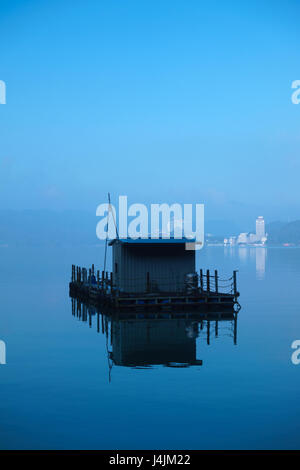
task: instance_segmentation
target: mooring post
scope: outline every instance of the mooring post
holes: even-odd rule
[[[104,271],[102,271],[101,282],[102,287],[102,291],[104,291]]]
[[[206,273],[207,283],[207,291],[209,294],[210,290],[210,273],[208,269]]]
[[[236,274],[237,272],[235,269],[233,272],[233,288],[235,298],[237,294],[237,278]]]
[[[215,272],[215,292],[218,293],[218,273],[216,269]]]
[[[92,273],[94,276],[94,264],[92,264]]]
[[[204,270],[200,269],[200,289],[202,293],[203,291],[203,271]]]
[[[113,290],[113,274],[114,273],[110,272],[110,284],[111,294]]]
[[[148,271],[146,274],[146,290],[148,294],[150,291],[150,274]]]
[[[108,272],[106,272],[105,275],[105,291],[107,294],[108,284],[109,286]]]

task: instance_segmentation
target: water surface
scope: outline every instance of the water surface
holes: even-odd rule
[[[124,331],[116,334],[111,345],[110,324],[107,336],[101,321],[97,326],[97,315],[87,316],[86,322],[72,313],[72,303],[68,293],[71,264],[102,267],[103,249],[96,247],[0,248],[1,313],[0,318],[0,339],[5,341],[7,349],[7,365],[0,365],[0,448],[5,449],[205,449],[299,449],[300,383],[300,367],[291,363],[291,342],[300,338],[299,301],[300,269],[300,248],[240,248],[206,247],[198,254],[198,268],[218,269],[226,278],[239,268],[238,281],[242,308],[238,316],[235,342],[233,321],[220,322],[216,337],[215,324],[211,321],[209,345],[207,341],[207,324],[185,320],[165,320],[158,329],[153,323],[134,325],[125,334],[133,333],[127,357],[120,346]],[[155,356],[153,348],[153,337],[158,341]],[[167,330],[173,340],[167,341]],[[197,362],[189,364],[191,358]]]

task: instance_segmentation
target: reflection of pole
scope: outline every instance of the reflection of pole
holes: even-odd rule
[[[234,343],[236,346],[237,342],[237,313],[235,313],[234,316]]]
[[[72,301],[72,315],[75,316],[75,299],[72,298],[71,303]]]
[[[97,330],[98,334],[100,330],[99,319],[99,315],[100,315],[98,311],[97,313]]]
[[[89,321],[89,326],[91,329],[92,325],[92,317],[90,309],[88,309]]]
[[[207,321],[207,343],[209,346],[210,342],[210,321]]]
[[[215,325],[215,336],[218,337],[218,320],[216,320]]]

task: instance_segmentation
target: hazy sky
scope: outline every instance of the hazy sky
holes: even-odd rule
[[[197,202],[206,204],[206,218],[251,217],[262,214],[271,219],[300,218],[300,106],[291,103],[292,81],[300,78],[300,54],[299,1],[223,1],[177,0],[43,1],[0,1],[0,77],[7,85],[7,104],[0,107],[0,209],[86,209],[94,212],[97,205],[106,200],[108,190],[115,200],[119,194],[129,195],[129,202]]]

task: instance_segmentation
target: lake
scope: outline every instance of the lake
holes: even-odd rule
[[[300,248],[263,248],[207,246],[197,253],[197,268],[218,269],[222,277],[229,277],[237,268],[241,307],[235,326],[233,321],[218,322],[210,322],[209,345],[207,341],[207,322],[165,319],[158,327],[154,321],[111,325],[108,317],[97,318],[94,311],[87,312],[87,322],[77,316],[68,291],[72,265],[89,266],[94,262],[96,269],[103,269],[103,246],[67,247],[4,247],[0,248],[1,311],[0,320],[0,339],[6,343],[6,365],[0,365],[0,449],[299,449],[300,383],[300,366],[292,363],[292,342],[300,338]],[[172,359],[187,364],[180,368]]]

